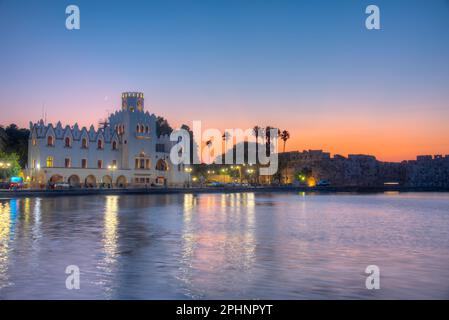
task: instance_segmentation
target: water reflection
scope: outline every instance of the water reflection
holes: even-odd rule
[[[219,290],[228,291],[233,289],[233,284],[242,281],[242,276],[254,266],[256,242],[255,235],[255,197],[253,193],[245,193],[243,194],[209,194],[197,196],[186,194],[183,200],[183,211],[182,256],[179,279],[184,283],[184,293],[191,298],[203,298],[212,287],[221,286]],[[249,271],[244,277],[246,282],[250,277],[251,273]]]
[[[7,202],[0,203],[0,290],[4,286],[6,286],[8,281],[8,256],[10,233],[10,223],[11,219],[10,214],[10,204],[11,203]]]
[[[105,261],[107,266],[112,267],[116,260],[117,250],[117,244],[118,236],[117,232],[118,220],[117,213],[118,215],[118,196],[106,196],[106,202],[104,218],[104,224],[103,241],[105,256]]]
[[[389,194],[358,195],[354,194],[338,194],[315,195],[291,193],[265,194],[244,193],[218,194],[178,195],[65,197],[0,200],[0,299],[33,298],[108,298],[135,299],[206,298],[210,299],[339,298],[447,298],[449,271],[449,193]],[[365,267],[370,264],[379,265],[384,273],[383,289],[373,293],[364,289]],[[65,267],[70,264],[79,265],[82,274],[81,291],[65,290]]]
[[[102,236],[103,252],[103,259],[99,261],[98,268],[100,272],[99,280],[94,283],[104,288],[104,294],[109,298],[113,298],[115,284],[114,282],[116,278],[113,274],[117,271],[116,266],[118,254],[118,226],[119,196],[106,196],[105,198],[103,228]]]

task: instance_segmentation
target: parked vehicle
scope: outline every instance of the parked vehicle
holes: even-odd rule
[[[23,178],[19,177],[12,177],[10,178],[9,189],[11,190],[15,190],[22,189],[24,185],[23,180]]]
[[[0,189],[6,190],[10,188],[10,182],[0,182]]]
[[[68,183],[64,182],[58,182],[54,184],[54,189],[69,189],[70,187],[70,185]]]
[[[330,182],[327,180],[320,180],[317,184],[317,186],[330,186]]]
[[[224,187],[224,184],[219,182],[211,182],[206,185],[209,187]]]

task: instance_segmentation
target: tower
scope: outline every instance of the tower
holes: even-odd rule
[[[124,111],[128,111],[133,112],[137,110],[139,111],[143,111],[144,109],[144,94],[140,92],[126,92],[122,93],[122,110]]]

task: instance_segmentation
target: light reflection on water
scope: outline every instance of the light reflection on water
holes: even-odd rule
[[[45,198],[0,199],[0,298],[129,299],[203,299],[249,298],[253,299],[356,298],[449,298],[449,193],[375,194],[371,195],[283,193],[270,194],[252,193],[231,193],[227,194],[63,197]],[[379,265],[381,272],[381,289],[377,291],[366,290],[364,269],[371,264]],[[65,289],[66,265],[79,265],[81,272],[81,290]]]

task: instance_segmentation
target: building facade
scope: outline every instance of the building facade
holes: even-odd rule
[[[56,125],[45,124],[42,120],[36,123],[30,123],[30,135],[28,151],[28,175],[34,187],[42,187],[59,183],[67,183],[72,187],[113,187],[184,186],[189,180],[189,175],[186,171],[184,165],[175,165],[171,163],[169,156],[171,148],[176,142],[171,142],[168,135],[158,136],[156,130],[157,117],[144,110],[144,94],[139,92],[124,92],[122,96],[122,103],[121,110],[111,114],[102,126],[96,130],[92,124],[89,129],[85,127],[80,128],[77,123],[63,127],[59,121]]]

